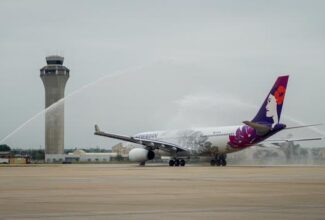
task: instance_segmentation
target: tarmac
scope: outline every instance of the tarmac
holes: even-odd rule
[[[16,167],[6,166],[0,166],[0,219],[143,219],[251,219],[325,219],[325,166],[237,166],[221,167],[199,166],[173,167],[151,164],[145,167],[129,164],[67,164],[65,165],[37,165]]]

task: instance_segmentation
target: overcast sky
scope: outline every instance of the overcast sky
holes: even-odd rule
[[[96,146],[107,147],[116,142],[93,135],[93,126],[96,122],[103,130],[125,134],[132,134],[143,131],[192,127],[234,125],[253,118],[278,75],[291,74],[283,112],[287,117],[282,120],[289,125],[296,120],[306,123],[325,122],[324,90],[325,86],[325,5],[324,1],[215,1],[169,1],[165,0],[159,1],[60,1],[32,0],[26,1],[0,0],[0,94],[1,106],[0,137],[3,138],[27,120],[44,109],[44,89],[38,70],[45,65],[45,56],[56,54],[65,57],[64,65],[70,69],[70,77],[66,89],[66,95],[79,91],[65,101],[65,147],[91,147]],[[4,142],[13,147],[34,148],[44,147],[44,115],[40,115]],[[79,90],[84,86],[102,77],[104,78],[84,89]],[[308,132],[312,137],[320,134]]]

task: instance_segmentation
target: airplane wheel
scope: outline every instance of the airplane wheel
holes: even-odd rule
[[[179,166],[180,164],[180,162],[177,158],[175,161],[175,166]]]
[[[174,160],[170,160],[169,162],[169,166],[174,166],[175,165],[175,161]]]
[[[181,158],[180,163],[181,166],[185,166],[185,162],[186,163],[184,159],[182,159]]]
[[[221,155],[219,159],[220,161],[221,166],[226,166],[227,164],[226,159],[226,155]]]
[[[216,162],[216,166],[220,166],[221,164],[221,163],[220,159],[217,159]]]
[[[216,164],[216,162],[213,158],[210,162],[211,167],[212,166],[215,166]]]
[[[140,162],[139,165],[141,166],[145,166],[145,162]]]

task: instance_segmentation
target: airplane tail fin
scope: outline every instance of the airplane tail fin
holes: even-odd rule
[[[252,121],[252,122],[265,125],[272,127],[277,124],[279,123],[286,92],[288,80],[289,76],[287,74],[286,76],[282,76],[278,77],[270,92],[269,93],[266,98],[262,105],[257,114]]]

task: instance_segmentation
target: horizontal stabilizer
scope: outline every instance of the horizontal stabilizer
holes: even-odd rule
[[[261,124],[254,122],[248,121],[244,121],[243,123],[255,129],[257,134],[258,135],[262,136],[268,133],[271,129],[270,127],[263,124]]]
[[[325,139],[322,137],[315,137],[313,138],[307,138],[291,139],[286,139],[268,140],[263,141],[262,143],[268,143],[276,145],[283,144],[281,143],[294,142],[309,141],[313,141]]]
[[[284,129],[295,129],[309,127],[320,126],[324,124],[311,124],[309,125],[301,125],[297,126],[287,127]]]

